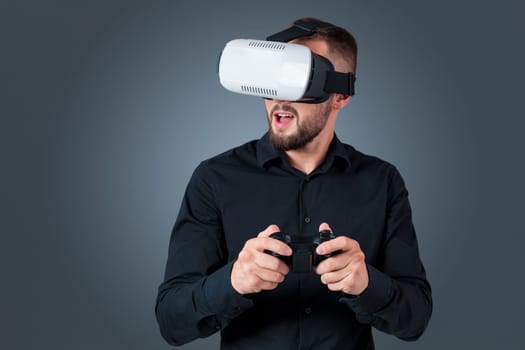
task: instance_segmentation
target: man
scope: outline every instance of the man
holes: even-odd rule
[[[338,140],[334,131],[337,115],[351,100],[348,94],[332,93],[325,102],[316,103],[264,100],[270,129],[260,140],[252,141],[201,163],[190,180],[171,237],[165,280],[159,288],[156,313],[162,335],[171,344],[178,345],[221,331],[221,346],[225,349],[374,349],[371,326],[406,340],[415,340],[422,334],[429,320],[432,308],[431,291],[419,255],[407,193],[402,179],[395,167],[377,158],[365,155]],[[327,58],[338,72],[355,72],[357,46],[351,34],[341,28],[313,19],[295,21],[293,29],[306,25],[311,31],[290,41],[308,47],[313,53]],[[316,254],[334,254],[321,262],[309,273],[293,272],[280,256],[292,256],[291,246],[269,235],[276,232],[307,236],[323,230],[333,231],[336,237],[317,246]]]

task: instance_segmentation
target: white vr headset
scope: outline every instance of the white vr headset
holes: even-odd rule
[[[309,48],[303,45],[285,43],[296,38],[312,35],[317,28],[332,25],[328,23],[296,21],[293,26],[267,38],[267,40],[237,39],[228,42],[221,53],[219,61],[219,79],[222,86],[228,90],[238,93],[266,98],[307,103],[320,103],[326,101],[331,93],[354,94],[355,77],[353,73],[344,73],[336,72],[331,62],[324,57],[313,53]]]

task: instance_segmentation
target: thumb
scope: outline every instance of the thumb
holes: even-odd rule
[[[280,232],[280,228],[276,225],[274,224],[270,224],[265,230],[261,231],[258,235],[258,237],[268,237],[272,234],[278,232]]]
[[[331,228],[328,223],[324,222],[320,224],[319,228],[319,232],[325,230],[327,230],[333,233],[332,229]]]

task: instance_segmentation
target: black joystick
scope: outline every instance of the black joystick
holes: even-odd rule
[[[265,252],[280,259],[287,264],[292,272],[310,272],[322,261],[341,252],[340,250],[328,254],[320,255],[316,253],[316,248],[322,243],[335,238],[334,234],[328,230],[321,230],[317,236],[307,235],[292,235],[280,232],[272,233],[270,237],[281,241],[287,244],[292,250],[292,256],[283,256],[274,252],[267,250]]]

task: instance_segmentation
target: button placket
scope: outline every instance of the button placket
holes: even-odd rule
[[[304,202],[304,194],[305,188],[310,179],[309,176],[304,176],[301,180],[299,186],[299,193],[298,200],[299,198],[300,227],[302,232],[305,231],[309,231],[304,229],[304,225],[306,224],[307,225],[311,223],[311,217],[305,212],[305,208],[307,207]]]

